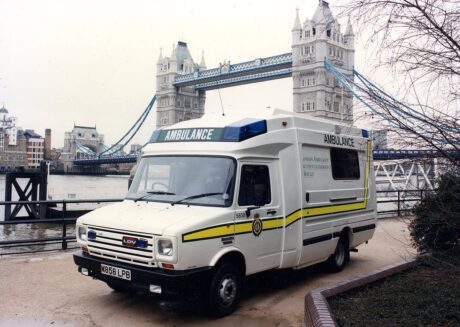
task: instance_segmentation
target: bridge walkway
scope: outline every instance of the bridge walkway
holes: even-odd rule
[[[0,327],[9,326],[64,326],[75,327],[110,326],[189,326],[300,326],[303,318],[304,296],[309,290],[344,280],[360,274],[369,272],[384,266],[398,262],[414,255],[414,251],[410,248],[408,239],[409,235],[406,224],[400,219],[380,219],[375,235],[368,245],[359,246],[359,253],[352,253],[352,260],[342,273],[328,274],[318,266],[297,271],[290,271],[267,273],[252,277],[237,311],[231,316],[216,321],[196,312],[191,304],[160,301],[147,296],[122,294],[111,291],[104,283],[82,276],[77,272],[70,252],[28,257],[0,257],[0,293],[2,297],[0,304]]]

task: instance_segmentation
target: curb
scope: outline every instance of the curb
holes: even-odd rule
[[[378,280],[413,267],[416,265],[416,259],[412,259],[388,266],[387,266],[366,274],[359,275],[351,279],[326,287],[313,290],[306,295],[305,300],[305,306],[303,327],[336,327],[335,319],[333,317],[327,298],[363,285],[374,282]]]

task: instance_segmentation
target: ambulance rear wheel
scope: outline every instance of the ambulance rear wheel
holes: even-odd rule
[[[327,262],[328,269],[332,272],[340,272],[344,267],[347,261],[348,253],[348,242],[345,238],[341,237],[338,242],[336,248],[334,252],[329,258]]]
[[[241,277],[240,270],[233,263],[225,262],[218,266],[217,270],[215,272],[210,285],[208,301],[208,310],[209,314],[215,317],[222,317],[231,314],[235,309],[240,297],[241,289]]]

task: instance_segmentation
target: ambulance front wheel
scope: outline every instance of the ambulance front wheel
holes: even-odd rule
[[[338,242],[336,248],[334,252],[329,258],[327,261],[327,265],[330,271],[333,272],[340,272],[344,267],[349,258],[348,241],[345,237],[341,237]]]
[[[209,291],[208,306],[208,310],[211,315],[215,317],[222,317],[231,314],[235,309],[240,297],[241,289],[241,274],[239,269],[232,262],[224,262],[217,267],[212,279]]]

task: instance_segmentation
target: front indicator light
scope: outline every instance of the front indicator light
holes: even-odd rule
[[[162,267],[165,269],[174,269],[174,265],[172,264],[166,263],[162,263]]]

